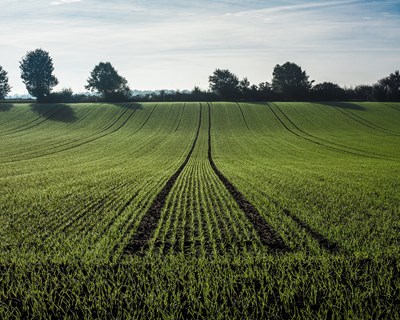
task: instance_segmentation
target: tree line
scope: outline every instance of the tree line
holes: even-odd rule
[[[49,53],[42,49],[27,52],[20,62],[21,77],[29,94],[42,103],[107,101],[112,102],[135,101],[259,101],[329,101],[349,100],[370,101],[400,101],[400,74],[398,70],[372,85],[361,85],[350,88],[343,87],[331,82],[315,83],[301,67],[295,63],[289,62],[274,67],[271,82],[263,82],[257,85],[251,84],[246,77],[240,80],[237,76],[228,70],[217,69],[209,77],[209,90],[201,90],[198,86],[190,91],[168,91],[162,90],[156,93],[151,93],[141,96],[133,96],[126,79],[118,74],[110,62],[101,62],[95,66],[89,76],[85,89],[95,93],[95,95],[81,94],[74,94],[72,89],[63,89],[58,92],[52,92],[53,88],[59,83],[54,73],[53,61]],[[8,79],[7,73],[0,65],[0,100],[4,99],[11,90]]]

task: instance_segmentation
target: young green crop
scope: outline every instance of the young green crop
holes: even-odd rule
[[[400,317],[399,245],[400,215],[400,105],[395,103],[220,103],[180,103],[40,105],[15,104],[0,113],[0,319],[34,318],[152,318],[157,319],[218,318],[321,318],[389,319]],[[125,250],[133,240],[150,209],[161,195],[165,201],[148,230],[150,237],[143,246],[145,254]],[[259,236],[266,225],[275,232],[272,236],[282,239],[286,249],[274,253]],[[266,222],[260,226],[252,215],[255,211]],[[179,173],[170,188],[164,188],[175,172]],[[255,210],[244,211],[247,205],[253,206]],[[216,173],[210,159],[221,173]],[[229,188],[226,181],[241,195]]]

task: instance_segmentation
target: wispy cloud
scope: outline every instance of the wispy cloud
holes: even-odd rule
[[[82,0],[56,0],[58,1],[54,1],[50,2],[50,5],[54,6],[68,4],[82,2]]]
[[[328,7],[338,6],[345,5],[353,3],[360,2],[360,0],[341,0],[343,1],[338,1],[316,2],[309,2],[297,4],[276,6],[268,7],[260,9],[242,11],[233,13],[230,12],[225,15],[243,16],[248,15],[252,16],[256,15],[276,13],[287,11],[296,11]]]
[[[53,58],[56,74],[60,81],[60,87],[71,87],[76,91],[82,91],[90,70],[100,61],[109,60],[128,79],[132,88],[190,88],[195,84],[206,88],[208,75],[216,68],[229,68],[241,77],[246,76],[253,82],[269,81],[275,64],[293,61],[300,64],[317,81],[333,81],[343,85],[371,83],[400,67],[400,19],[398,7],[394,0],[344,0],[340,1],[294,0],[201,0],[168,0],[145,1],[141,0],[52,0],[60,4],[49,6],[49,0],[24,0],[23,6],[19,0],[2,0],[6,4],[0,12],[0,21],[4,22],[0,31],[0,64],[8,71],[14,92],[23,93],[25,89],[19,77],[18,61],[27,51],[40,47],[49,51]],[[72,1],[81,2],[77,5],[61,5]]]

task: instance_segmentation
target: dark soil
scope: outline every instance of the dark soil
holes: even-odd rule
[[[283,240],[280,236],[265,220],[256,209],[236,188],[222,173],[217,167],[212,158],[211,145],[211,107],[208,103],[209,113],[208,147],[208,157],[211,167],[234,199],[237,203],[239,207],[246,215],[249,220],[253,225],[263,245],[268,246],[272,251],[276,251],[286,252],[291,250],[285,245]]]
[[[162,210],[166,202],[167,197],[180,174],[187,164],[192,154],[196,144],[201,126],[202,110],[202,106],[200,106],[199,122],[195,138],[189,152],[184,161],[178,169],[169,179],[161,191],[157,195],[150,207],[142,219],[132,239],[124,249],[122,254],[130,254],[143,255],[148,246],[148,242],[152,237],[160,219]]]

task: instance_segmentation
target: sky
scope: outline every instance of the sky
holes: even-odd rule
[[[131,89],[147,90],[168,89],[192,89],[195,85],[208,89],[208,77],[216,68],[228,69],[240,78],[247,77],[252,84],[271,80],[274,66],[289,61],[297,63],[317,82],[330,81],[343,86],[352,86],[360,84],[371,84],[400,68],[400,0],[334,0],[330,1],[306,0],[154,0],[0,0],[0,65],[7,71],[12,89],[11,94],[26,94],[26,89],[20,78],[19,62],[26,53],[40,47],[49,52],[52,57],[59,85],[54,89],[71,88],[76,92],[83,92],[91,70],[100,62],[109,61],[128,81]]]

